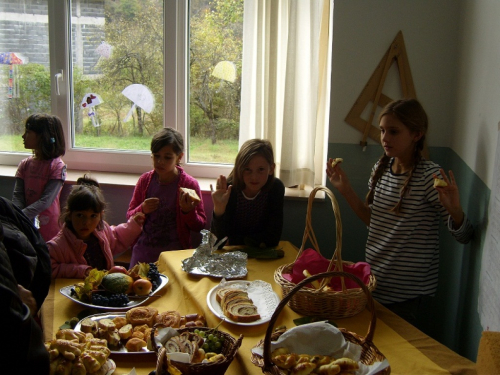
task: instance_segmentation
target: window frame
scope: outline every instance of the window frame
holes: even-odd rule
[[[73,148],[74,141],[72,100],[71,79],[72,79],[71,26],[69,19],[71,7],[71,0],[48,0],[48,19],[51,87],[51,105],[52,113],[60,117],[63,124],[66,143],[66,153],[63,159],[70,170],[128,173],[137,174],[152,170],[150,151],[128,151]],[[189,72],[187,68],[189,60],[189,43],[188,0],[164,0],[164,35],[172,38],[164,37],[164,121],[164,126],[177,129],[184,137],[185,152],[181,164],[185,171],[196,178],[215,178],[222,174],[227,175],[232,170],[233,164],[189,163]],[[14,153],[2,152],[2,164],[15,166],[31,152]]]

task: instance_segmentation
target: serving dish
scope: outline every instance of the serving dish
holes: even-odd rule
[[[111,359],[109,357],[107,361],[109,369],[108,370],[104,375],[111,375],[115,372],[116,368],[116,363]]]
[[[60,289],[60,293],[64,296],[68,298],[81,305],[92,308],[108,311],[126,311],[132,308],[145,304],[150,298],[167,285],[169,279],[166,275],[160,274],[161,282],[157,289],[156,289],[149,295],[142,298],[138,296],[134,296],[129,302],[126,306],[120,307],[101,306],[81,301],[71,295],[71,290],[74,286],[72,285],[67,286]]]
[[[139,354],[151,354],[151,353],[155,354],[155,352],[149,350],[145,347],[140,350],[142,351],[134,352],[129,352],[121,341],[118,348],[109,348],[112,354],[127,354],[132,355]],[[91,315],[87,317],[97,322],[102,319],[113,319],[117,317],[124,317],[127,315],[124,313],[103,313],[99,314]],[[81,331],[81,321],[77,323],[74,329],[76,331]]]
[[[236,274],[231,274],[224,272],[208,272],[201,269],[195,267],[188,272],[190,275],[204,277],[202,276],[207,276],[216,278],[235,279],[240,279],[246,277],[247,273],[246,267],[245,269],[240,269],[239,272],[235,273]]]
[[[273,291],[271,284],[261,280],[251,281],[243,281],[237,280],[229,281],[223,280],[221,283],[210,290],[207,295],[207,305],[214,315],[221,319],[233,324],[243,326],[253,326],[263,324],[269,322],[274,312],[280,301],[280,297]],[[249,297],[257,308],[261,318],[252,322],[238,322],[231,319],[224,315],[221,307],[216,298],[217,289],[228,287],[247,291]]]

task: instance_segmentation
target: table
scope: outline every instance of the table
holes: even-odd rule
[[[376,303],[377,322],[373,342],[389,361],[393,374],[476,374],[475,363],[457,354],[420,331],[381,305]],[[169,282],[164,290],[159,292],[163,297],[151,299],[149,305],[157,308],[161,311],[176,310],[182,314],[201,313],[205,315],[208,325],[212,327],[218,324],[219,320],[208,308],[206,298],[208,291],[218,284],[220,280],[208,277],[200,277],[189,275],[181,270],[181,261],[191,256],[194,250],[166,251],[160,255],[158,267],[161,272],[169,277]],[[46,340],[52,339],[59,326],[86,308],[60,295],[59,289],[76,281],[70,279],[55,279],[52,283],[48,296],[41,309],[42,323]],[[251,363],[251,350],[265,335],[267,324],[255,326],[238,326],[225,322],[218,328],[236,337],[243,333],[244,338],[238,353],[227,372],[228,375],[262,374],[261,369]],[[285,252],[285,257],[281,259],[263,260],[249,259],[247,280],[263,280],[269,282],[277,294],[281,297],[281,287],[274,282],[274,272],[279,265],[293,262],[298,250],[289,242],[283,241],[279,244]],[[116,375],[128,374],[134,367],[139,375],[146,375],[155,368],[156,359],[154,355],[121,354],[111,356],[117,365]],[[336,320],[337,325],[364,336],[366,335],[371,314],[366,310],[353,317]],[[294,326],[293,319],[301,317],[286,306],[281,313],[275,325],[284,325],[290,328]]]

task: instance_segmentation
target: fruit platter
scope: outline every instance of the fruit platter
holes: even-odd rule
[[[151,298],[155,297],[155,294],[166,286],[169,280],[168,277],[159,272],[155,263],[139,263],[129,270],[120,266],[114,266],[109,271],[92,269],[83,282],[67,286],[60,289],[60,293],[66,297],[82,305],[97,309],[112,311],[125,311],[145,303]]]

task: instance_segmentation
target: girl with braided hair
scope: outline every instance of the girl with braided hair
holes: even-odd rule
[[[449,170],[449,178],[441,167],[433,162],[425,159],[422,155],[428,124],[427,116],[421,104],[415,99],[401,99],[388,104],[379,115],[379,125],[384,153],[374,167],[368,184],[369,190],[365,200],[361,200],[354,191],[345,173],[338,164],[332,167],[332,158],[327,164],[327,174],[331,183],[344,197],[355,213],[368,226],[368,237],[366,247],[366,260],[377,280],[377,287],[373,294],[374,298],[397,314],[414,324],[422,296],[435,294],[438,283],[439,253],[439,221],[443,219],[453,237],[461,243],[468,243],[473,233],[473,228],[463,211],[460,203],[458,187],[453,172]],[[446,182],[447,186],[434,187],[434,179],[440,177]]]
[[[60,228],[58,222],[60,211],[59,197],[66,178],[66,166],[61,158],[65,153],[65,140],[61,122],[58,117],[47,114],[33,114],[27,118],[23,138],[24,148],[32,150],[33,155],[21,161],[18,166],[12,202],[22,210],[25,215],[37,226],[42,237],[47,241],[57,234]]]

